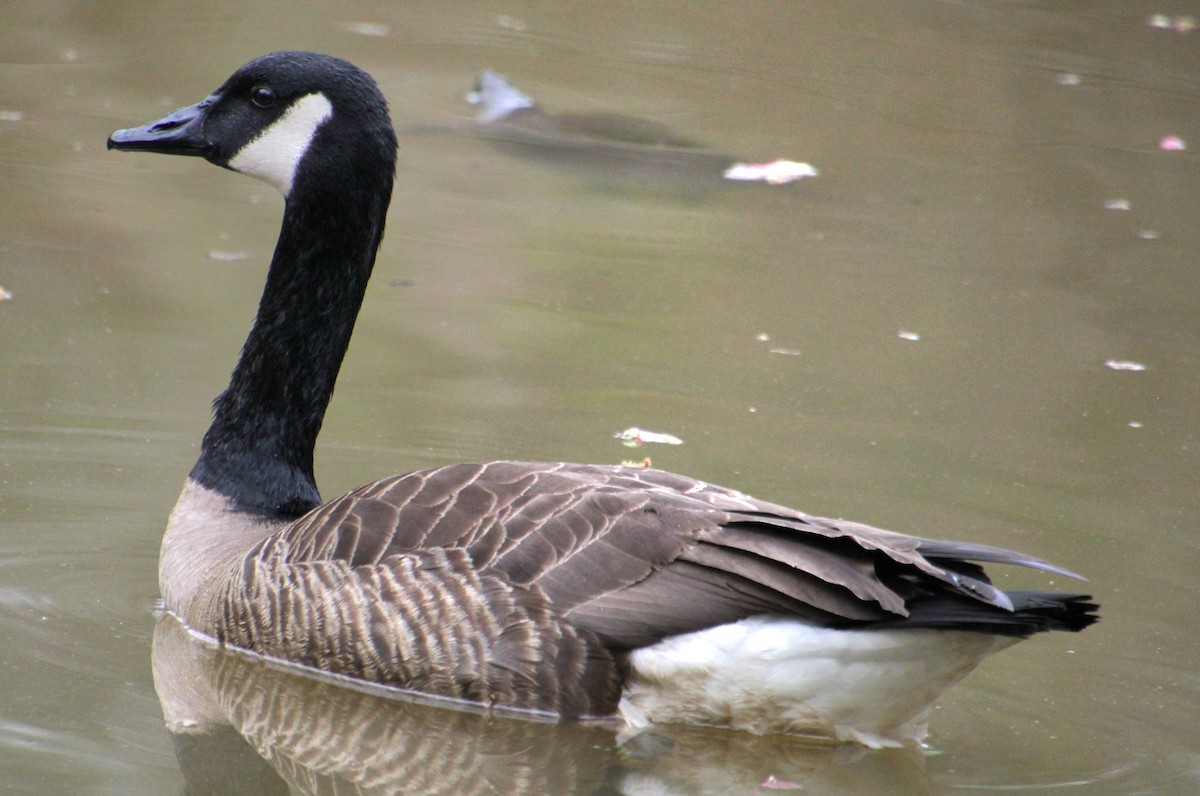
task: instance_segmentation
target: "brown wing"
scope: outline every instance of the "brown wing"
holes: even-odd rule
[[[966,557],[1060,571],[1038,560],[994,548],[925,540],[853,523],[814,517],[685,477],[656,470],[584,465],[496,462],[452,466],[390,478],[362,487],[315,510],[285,531],[293,560],[345,560],[352,566],[378,563],[390,555],[454,548],[464,549],[478,572],[497,575],[513,586],[539,589],[556,611],[618,646],[634,646],[766,610],[789,612],[822,622],[866,621],[907,615],[906,601],[932,585],[1006,610],[1013,608]],[[936,564],[921,554],[928,549]]]

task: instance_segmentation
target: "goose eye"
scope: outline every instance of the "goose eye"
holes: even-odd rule
[[[251,92],[251,100],[256,106],[264,108],[273,104],[275,100],[275,92],[268,86],[261,85],[253,88]]]

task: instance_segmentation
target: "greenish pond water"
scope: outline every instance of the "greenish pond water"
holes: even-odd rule
[[[1196,629],[1200,440],[1200,224],[1200,33],[1148,25],[1164,8],[1140,2],[854,2],[500,5],[496,3],[14,3],[0,32],[0,287],[0,492],[0,792],[39,794],[284,793],[754,793],[795,784],[810,794],[1033,792],[1190,794],[1200,790],[1200,650]],[[398,183],[384,246],[318,451],[318,477],[327,498],[382,475],[463,459],[517,458],[611,462],[651,455],[654,464],[828,516],[1020,549],[1086,574],[1105,619],[1083,635],[1040,637],[990,660],[938,704],[926,754],[807,747],[791,739],[672,728],[620,745],[604,730],[490,719],[328,687],[198,647],[155,620],[158,538],[253,314],[282,207],[269,187],[198,161],[105,152],[106,135],[203,97],[249,57],[280,48],[321,49],[353,60],[378,77],[402,134]],[[471,118],[463,97],[481,68],[493,67],[552,110],[629,113],[745,158],[811,161],[822,175],[791,186],[744,185],[536,156],[453,130]],[[677,435],[684,445],[624,449],[612,434],[633,425]],[[160,697],[202,703],[206,724],[168,724]],[[1037,573],[1001,572],[1001,586],[1045,587]]]

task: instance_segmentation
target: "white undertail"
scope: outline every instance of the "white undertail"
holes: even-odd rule
[[[761,616],[675,637],[633,652],[620,711],[630,727],[676,722],[720,725],[760,733],[785,733],[859,743],[875,748],[918,743],[925,735],[924,715],[941,692],[971,671],[984,658],[1017,642],[1016,638],[967,631],[917,630],[854,630],[823,628],[787,617]]]

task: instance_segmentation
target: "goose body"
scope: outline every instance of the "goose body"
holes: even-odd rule
[[[109,148],[193,155],[267,181],[286,197],[282,226],[256,319],[163,537],[159,582],[166,607],[193,630],[233,646],[330,673],[456,698],[574,718],[617,716],[633,727],[655,722],[690,722],[818,736],[881,747],[920,738],[922,715],[942,691],[991,653],[1042,630],[1080,630],[1095,621],[1097,607],[1083,595],[1001,591],[991,585],[979,562],[1017,565],[1071,575],[1038,559],[993,547],[912,537],[846,521],[819,518],[680,475],[650,469],[557,463],[497,462],[454,465],[382,479],[323,504],[313,477],[313,449],[379,246],[392,187],[396,144],[383,97],[370,76],[343,60],[307,52],[265,55],[241,68],[208,98],[150,124],[113,133]]]

